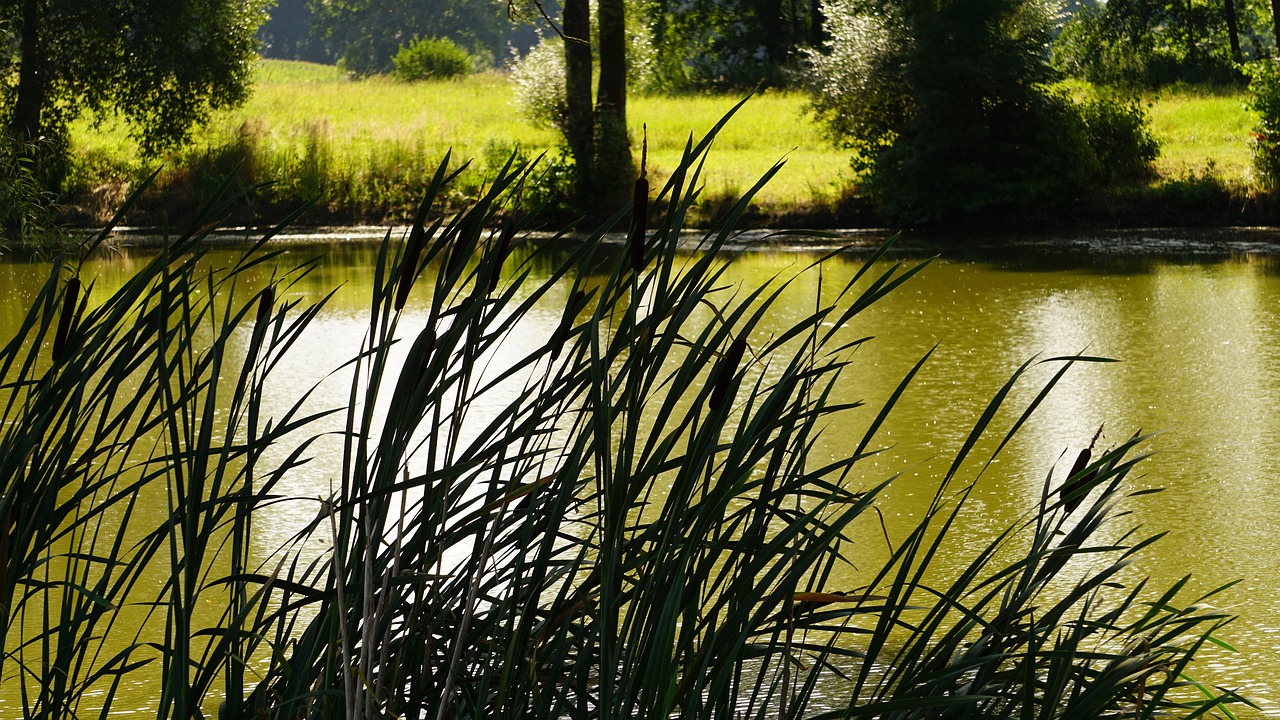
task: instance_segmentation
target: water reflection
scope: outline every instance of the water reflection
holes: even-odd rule
[[[891,540],[901,539],[926,510],[939,480],[989,399],[1027,360],[1083,353],[1121,361],[1075,366],[977,484],[950,567],[958,567],[1029,509],[1053,468],[1059,481],[1076,453],[1104,426],[1100,446],[1111,446],[1140,430],[1169,430],[1150,445],[1156,453],[1130,481],[1134,490],[1159,487],[1167,491],[1130,500],[1133,522],[1170,535],[1142,557],[1139,568],[1163,587],[1190,572],[1200,592],[1239,578],[1245,580],[1226,597],[1242,617],[1225,635],[1241,653],[1214,652],[1195,677],[1240,689],[1263,702],[1267,715],[1280,715],[1272,685],[1280,673],[1280,563],[1270,551],[1280,531],[1280,490],[1273,468],[1280,466],[1280,420],[1272,410],[1280,394],[1280,362],[1280,274],[1274,261],[1247,251],[1222,257],[1052,255],[1034,250],[988,257],[945,257],[841,331],[845,340],[875,336],[856,353],[833,402],[865,402],[868,406],[849,414],[849,426],[828,430],[816,450],[815,463],[848,455],[908,369],[934,347],[933,355],[873,443],[886,451],[866,461],[850,481],[866,487],[901,472],[881,503]],[[315,299],[338,288],[309,332],[284,359],[268,391],[266,415],[279,415],[315,386],[307,407],[338,407],[347,403],[350,375],[333,372],[359,348],[365,337],[377,249],[368,245],[342,244],[325,247],[290,247],[281,260],[281,267],[327,252],[326,260],[293,290],[295,299]],[[780,334],[796,318],[843,287],[862,260],[838,256],[821,270],[803,270],[817,255],[798,252],[749,252],[738,259],[728,277],[744,288],[799,273],[762,332]],[[314,447],[315,460],[293,472],[282,491],[304,500],[275,506],[273,522],[260,523],[257,550],[263,562],[316,512],[314,499],[329,494],[342,448],[336,438]],[[0,328],[11,334],[50,267],[6,261],[0,267]],[[512,350],[543,343],[556,326],[569,289],[559,287],[510,340]],[[849,589],[866,583],[884,546],[878,524],[858,534],[854,565],[837,579]],[[1061,365],[1033,364],[996,426],[1006,428]],[[89,271],[104,292],[122,282],[147,253],[130,251],[92,262]],[[972,481],[999,435],[981,446],[961,474],[962,483]],[[419,291],[401,324],[412,328],[424,321],[427,296]],[[212,264],[231,262],[236,250],[211,252]],[[517,384],[497,390],[496,402],[524,390]],[[532,263],[535,276],[551,267]],[[263,266],[262,284],[274,269]]]

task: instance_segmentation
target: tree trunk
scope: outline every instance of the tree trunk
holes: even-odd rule
[[[766,55],[770,65],[776,67],[785,62],[789,49],[788,43],[789,33],[784,31],[785,20],[782,0],[757,0],[756,8],[757,20],[766,30],[764,37]]]
[[[596,154],[597,187],[603,197],[598,198],[608,206],[626,201],[634,176],[626,118],[626,51],[625,8],[623,0],[599,0],[598,9],[600,71],[596,102],[596,127],[598,132]]]
[[[597,105],[613,108],[619,116],[625,117],[626,103],[626,54],[625,9],[623,0],[600,0],[598,7],[600,77],[598,85]]]
[[[1242,63],[1242,56],[1239,39],[1239,31],[1237,14],[1236,13],[1234,0],[1224,0],[1224,14],[1227,27],[1232,61],[1237,64]]]
[[[565,0],[562,10],[562,18],[565,52],[566,114],[564,130],[575,167],[575,194],[579,203],[585,202],[591,194],[594,185],[595,145],[592,105],[592,61],[589,0]]]
[[[823,18],[821,10],[820,0],[811,0],[810,8],[809,45],[814,48],[820,47],[824,39],[823,22]]]
[[[19,77],[10,130],[13,136],[22,143],[31,143],[39,139],[44,131],[42,117],[47,98],[48,86],[42,53],[41,32],[41,19],[42,13],[41,0],[24,0],[22,10],[19,67]]]
[[[1277,39],[1278,46],[1280,43],[1280,0],[1271,0],[1270,5],[1271,5],[1273,24],[1273,30]]]

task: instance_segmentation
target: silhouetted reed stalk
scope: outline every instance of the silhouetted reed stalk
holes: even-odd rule
[[[626,209],[560,257],[526,239],[527,217],[495,223],[530,168],[507,164],[478,203],[456,216],[430,218],[452,175],[441,162],[404,244],[384,242],[377,259],[365,341],[344,367],[352,378],[346,407],[310,412],[306,396],[275,417],[262,417],[260,401],[280,360],[323,306],[285,298],[309,266],[286,270],[268,288],[246,291],[244,271],[279,259],[266,234],[233,268],[200,271],[204,229],[181,235],[125,285],[64,321],[76,295],[61,283],[70,261],[58,262],[19,331],[0,353],[5,418],[0,437],[0,598],[8,620],[4,664],[28,717],[106,716],[125,683],[155,677],[156,717],[285,718],[976,717],[1152,717],[1224,712],[1235,695],[1184,679],[1193,656],[1229,618],[1203,604],[1179,602],[1183,582],[1163,593],[1129,585],[1121,570],[1152,539],[1103,540],[1145,437],[1132,438],[1073,471],[1070,493],[1045,484],[1040,501],[957,575],[930,585],[926,572],[953,537],[970,489],[995,458],[970,458],[1031,362],[1000,389],[961,446],[921,524],[891,546],[888,559],[865,591],[837,593],[830,580],[854,529],[871,522],[889,478],[854,487],[854,470],[879,447],[877,433],[928,356],[912,368],[843,457],[817,467],[808,452],[836,416],[864,410],[831,399],[849,354],[865,342],[843,339],[850,321],[925,267],[886,262],[886,245],[843,288],[778,337],[760,329],[787,283],[731,289],[725,275],[735,224],[770,172],[684,255],[676,249],[716,127],[686,155],[656,199],[664,217],[650,228],[639,182],[628,245],[618,253],[605,240]],[[333,418],[340,417],[343,461],[315,519],[276,557],[256,568],[248,551],[261,509],[288,496],[288,480]],[[497,364],[496,351],[537,306],[564,307],[549,341]],[[1060,370],[1001,438],[997,455],[1071,365],[1097,358],[1043,359]],[[124,609],[149,608],[147,630],[121,626]],[[816,711],[818,687],[848,700],[839,711]],[[163,497],[164,521],[146,523],[135,509]],[[302,550],[311,539],[328,539],[332,548],[315,560]],[[143,580],[158,566],[167,576],[157,593]],[[546,280],[529,280],[538,261],[554,267]],[[58,348],[52,366],[38,354],[51,338]],[[404,307],[427,310],[410,328]],[[107,638],[134,637],[111,654]],[[272,448],[287,450],[279,463],[263,460]]]

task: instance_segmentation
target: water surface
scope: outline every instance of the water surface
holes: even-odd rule
[[[929,268],[845,329],[852,337],[875,336],[853,356],[839,400],[864,400],[871,409],[851,416],[852,427],[830,430],[817,452],[834,457],[851,452],[862,429],[913,364],[936,346],[931,358],[878,438],[889,450],[863,464],[855,482],[869,485],[901,472],[881,502],[891,536],[901,537],[925,511],[942,472],[992,395],[1027,360],[1086,352],[1120,362],[1077,366],[991,469],[978,481],[962,537],[943,564],[959,565],[1035,503],[1049,472],[1064,473],[1072,458],[1102,427],[1101,447],[1113,446],[1138,431],[1166,430],[1148,445],[1155,454],[1130,477],[1131,489],[1164,488],[1162,493],[1129,499],[1127,524],[1170,534],[1140,557],[1139,568],[1163,588],[1189,573],[1193,592],[1204,592],[1236,579],[1242,582],[1218,599],[1241,617],[1222,634],[1239,652],[1212,651],[1192,672],[1198,680],[1240,689],[1261,703],[1267,716],[1280,717],[1280,530],[1280,264],[1260,233],[1204,243],[1168,233],[1130,236],[1128,252],[1098,252],[1106,238],[1072,243],[1028,243],[946,253]],[[303,296],[340,289],[278,374],[266,414],[277,413],[357,350],[364,335],[376,250],[368,244],[290,245],[283,263],[326,253],[327,259],[296,291]],[[831,297],[863,263],[860,254],[835,257],[818,272],[801,272],[817,255],[792,248],[743,253],[729,276],[746,288],[778,275],[800,273],[765,331],[778,332],[811,310],[819,292]],[[9,337],[49,269],[47,264],[0,261],[0,336]],[[92,262],[87,272],[105,293],[146,259],[148,250],[128,249]],[[286,490],[302,498],[328,495],[333,458],[322,446],[318,460],[295,474]],[[263,561],[313,509],[302,503],[281,507],[275,535],[258,538]],[[554,328],[559,315],[534,313],[514,341],[539,344]],[[1030,401],[1055,367],[1036,366],[1010,399],[1018,409]],[[332,406],[345,402],[347,385],[330,381],[313,401]],[[839,579],[852,589],[870,578],[872,566],[847,567]],[[230,248],[213,251],[211,263],[229,263],[238,251]],[[566,289],[548,299],[562,308]],[[424,309],[409,307],[409,321]]]

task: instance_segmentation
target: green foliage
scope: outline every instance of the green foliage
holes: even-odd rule
[[[342,68],[358,76],[393,72],[395,67],[393,58],[403,45],[418,37],[447,39],[468,51],[472,56],[491,59],[504,52],[504,33],[509,25],[505,0],[308,0],[315,19],[315,32]]]
[[[39,182],[30,159],[35,153],[11,144],[1,144],[0,149],[0,232],[0,252],[19,249],[29,252],[56,252],[67,248],[71,244],[66,232],[59,225],[56,218],[55,196]]]
[[[549,215],[553,217],[572,217],[576,214],[572,204],[574,169],[565,149],[548,151],[533,154],[520,145],[493,141],[484,148],[480,158],[487,174],[491,176],[498,173],[509,163],[530,167],[532,171],[524,177],[524,184],[512,201],[511,212]]]
[[[2,52],[8,65],[37,71],[27,86],[22,86],[23,71],[0,74],[8,117],[39,118],[28,130],[54,141],[50,148],[65,142],[68,122],[87,110],[101,117],[118,113],[124,117],[144,152],[151,154],[188,142],[193,128],[208,119],[211,111],[238,106],[248,97],[253,62],[257,56],[255,33],[262,19],[265,0],[198,0],[177,3],[170,0],[65,0],[43,3],[0,2],[0,19],[14,38],[32,41],[36,54],[22,58],[19,42],[6,43]]]
[[[1053,46],[1053,65],[1065,74],[1102,84],[1157,87],[1178,82],[1203,83],[1232,83],[1239,79],[1230,54],[1222,3],[1188,2],[1181,0],[1113,0],[1107,3],[1082,8],[1068,20]],[[1255,38],[1246,47],[1251,53],[1258,54],[1256,15],[1243,12],[1245,38]]]
[[[564,52],[560,42],[544,38],[523,57],[517,59],[509,75],[514,95],[514,103],[523,117],[536,127],[564,132],[566,128],[567,101],[566,97]]]
[[[911,0],[872,4],[853,0],[838,0],[824,5],[832,37],[824,53],[812,52],[812,109],[837,141],[854,151],[854,169],[862,175],[862,185],[886,216],[899,223],[929,223],[958,220],[985,213],[1036,210],[1070,200],[1091,186],[1140,175],[1154,157],[1156,146],[1146,128],[1140,106],[1101,100],[1078,108],[1064,93],[1047,91],[1045,83],[1053,76],[1043,52],[1051,26],[1044,5],[1035,0],[984,0],[935,3]]]
[[[1193,170],[1180,177],[1164,179],[1151,189],[1150,196],[1156,200],[1178,209],[1185,216],[1191,218],[1214,217],[1215,213],[1220,213],[1222,207],[1226,206],[1232,195],[1232,190],[1224,181],[1214,165],[1210,163],[1200,170]]]
[[[276,0],[268,9],[269,16],[259,29],[258,33],[263,57],[283,59],[292,59],[322,63],[330,60],[321,45],[312,34],[314,16],[306,0]]]
[[[1148,179],[1153,175],[1153,166],[1160,153],[1161,145],[1151,133],[1146,109],[1137,99],[1126,99],[1106,93],[1078,105],[1078,110],[1084,123],[1085,143],[1097,162],[1089,171],[1090,179],[1109,186],[1128,181],[1140,181]]]
[[[412,81],[455,78],[466,74],[471,70],[472,58],[466,51],[448,39],[430,38],[419,38],[402,47],[392,58],[395,69],[394,74],[399,80]]]
[[[809,0],[785,2],[781,0],[651,0],[648,13],[654,48],[653,70],[656,86],[667,90],[682,91],[716,88],[752,89],[761,86],[781,86],[790,84],[800,49],[816,43],[821,34],[822,17],[816,13],[817,5]]]
[[[1247,66],[1250,79],[1247,104],[1258,115],[1258,122],[1252,134],[1252,152],[1253,166],[1261,185],[1269,189],[1280,187],[1280,68],[1274,60],[1263,60]]]
[[[811,106],[817,119],[829,130],[831,137],[854,151],[854,168],[863,173],[871,168],[878,153],[892,146],[915,109],[915,100],[896,48],[908,32],[896,6],[887,5],[877,10],[857,2],[829,0],[823,4],[830,39],[822,51],[809,51]]]

